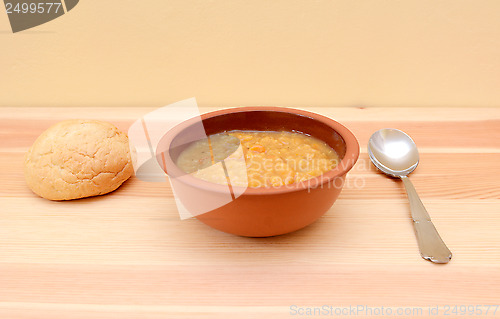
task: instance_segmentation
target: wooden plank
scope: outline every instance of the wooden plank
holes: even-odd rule
[[[5,318],[32,319],[51,319],[55,318],[76,319],[107,319],[111,318],[122,319],[135,319],[139,318],[150,319],[163,319],[167,318],[190,319],[196,318],[211,319],[219,319],[225,315],[229,318],[248,319],[254,319],[257,317],[268,316],[275,319],[290,318],[290,312],[289,307],[216,307],[185,306],[131,305],[113,305],[91,304],[73,304],[39,303],[0,303],[0,317]]]
[[[406,266],[396,270],[383,265],[366,267],[357,263],[350,263],[330,265],[303,264],[220,266],[195,265],[171,266],[107,266],[46,264],[42,265],[12,264],[1,265],[0,270],[4,276],[0,280],[3,302],[67,303],[72,304],[152,305],[158,304],[182,306],[277,306],[304,305],[356,305],[360,303],[368,305],[407,306],[422,306],[450,304],[495,304],[499,301],[495,298],[500,292],[498,270],[494,267],[458,267],[454,264],[444,267],[424,263]],[[421,296],[416,300],[416,293]]]
[[[423,153],[421,157],[420,164],[411,177],[419,193],[424,199],[429,198],[459,199],[463,198],[478,199],[485,198],[500,199],[500,189],[498,181],[500,174],[500,153],[487,154],[479,153],[453,154],[449,155],[445,153],[434,154]],[[370,162],[367,154],[363,152],[355,166],[348,175],[341,197],[350,199],[359,198],[402,198],[406,196],[402,185],[396,180],[387,177],[378,171]],[[29,197],[34,196],[24,182],[22,153],[0,153],[0,167],[8,167],[12,169],[0,173],[4,185],[0,190],[0,196],[10,196]],[[172,192],[168,183],[150,183],[141,181],[133,177],[115,192],[112,196],[129,197],[157,197],[172,196]]]
[[[354,121],[424,121],[428,122],[439,121],[480,121],[494,119],[500,119],[500,108],[463,108],[429,107],[428,108],[416,107],[393,108],[391,107],[371,107],[367,108],[359,107],[316,107],[312,106],[305,108],[298,108],[328,116],[336,120],[353,122]],[[58,121],[70,118],[96,118],[104,120],[113,121],[135,120],[148,113],[164,106],[161,105],[152,107],[148,106],[140,107],[125,107],[121,108],[88,106],[86,107],[0,107],[0,118],[16,120],[14,119],[20,119],[51,120]],[[219,109],[232,108],[230,107],[206,106],[199,108],[201,114]]]
[[[268,238],[247,238],[230,235],[212,229],[194,219],[180,220],[172,198],[149,198],[139,202],[137,198],[108,197],[58,203],[36,198],[1,198],[4,208],[0,214],[2,225],[0,232],[0,263],[51,263],[55,261],[66,264],[83,263],[95,264],[162,265],[266,265],[287,263],[342,264],[359,260],[362,265],[381,264],[400,265],[418,263],[420,259],[411,223],[407,200],[339,199],[323,217],[312,225],[292,234]],[[498,211],[500,200],[451,200],[435,199],[426,201],[426,205],[441,233],[455,254],[453,262],[462,265],[494,265],[500,262],[500,234],[497,227],[500,223]]]
[[[365,146],[372,133],[379,129],[389,127],[401,129],[411,136],[419,147],[449,148],[466,147],[474,148],[483,147],[500,149],[500,119],[494,120],[474,121],[457,123],[453,122],[406,122],[402,121],[396,122],[381,121],[371,122],[343,122],[356,136],[361,146]],[[21,123],[6,119],[0,119],[0,151],[15,148],[26,151],[40,134],[49,127],[59,121],[54,119],[48,120],[26,120]],[[117,127],[126,132],[133,121],[112,121]]]

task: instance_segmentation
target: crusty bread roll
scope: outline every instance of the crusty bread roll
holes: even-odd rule
[[[28,186],[39,196],[52,200],[69,200],[105,194],[115,190],[133,174],[133,168],[130,158],[128,136],[109,123],[93,120],[67,120],[54,125],[41,134],[29,150],[25,158],[25,176]]]

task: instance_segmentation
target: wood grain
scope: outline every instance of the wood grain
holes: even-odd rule
[[[0,113],[0,318],[321,318],[327,315],[306,316],[293,313],[292,307],[356,307],[360,305],[404,310],[421,308],[422,316],[445,319],[444,306],[498,304],[500,295],[500,171],[500,109],[417,109],[388,109],[332,108],[310,108],[341,121],[359,138],[362,152],[359,161],[349,174],[344,190],[331,210],[316,223],[292,234],[269,238],[251,238],[237,237],[211,229],[195,220],[179,220],[169,183],[148,183],[132,178],[116,191],[109,195],[69,202],[52,202],[36,197],[25,185],[22,169],[23,154],[42,131],[55,122],[70,118],[91,118],[111,121],[125,131],[136,118],[152,110],[136,108],[70,108],[2,108]],[[455,255],[449,265],[435,265],[423,260],[419,255],[409,215],[409,209],[401,183],[377,172],[367,159],[366,142],[372,131],[384,127],[397,127],[410,133],[421,149],[421,163],[411,178],[442,236]],[[342,317],[363,318],[377,317],[373,313],[360,312]],[[438,315],[429,316],[430,308],[441,306]],[[500,317],[500,308],[494,317],[491,312],[479,318]],[[394,319],[411,317],[406,315],[393,315]]]

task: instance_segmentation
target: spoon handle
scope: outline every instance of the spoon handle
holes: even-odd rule
[[[448,263],[453,255],[440,236],[431,220],[431,219],[419,197],[413,185],[407,176],[400,176],[400,177],[404,184],[410,204],[411,214],[417,240],[422,258],[429,260],[435,263]]]

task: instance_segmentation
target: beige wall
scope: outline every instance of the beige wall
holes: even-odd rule
[[[500,1],[416,0],[331,1],[323,0],[194,0],[144,1],[118,0],[110,1],[81,0],[77,7],[61,18],[27,31],[12,35],[5,12],[0,12],[0,106],[67,106],[71,105],[160,106],[195,95],[200,105],[221,106],[249,105],[320,106],[500,106]]]

